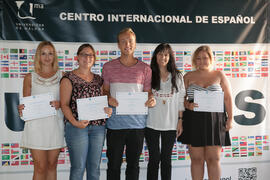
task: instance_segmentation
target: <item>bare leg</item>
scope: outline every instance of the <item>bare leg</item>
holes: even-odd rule
[[[189,147],[189,151],[191,159],[191,171],[192,179],[195,180],[202,180],[204,175],[204,161],[205,147],[192,147],[190,144]]]
[[[30,149],[32,157],[33,158],[34,168],[33,180],[46,180],[47,170],[47,152],[46,150],[42,150]]]
[[[60,149],[55,149],[53,150],[48,150],[48,156],[47,163],[48,161],[47,168],[47,180],[56,180],[57,178],[57,167],[58,159],[60,151]]]
[[[207,165],[208,174],[209,180],[220,180],[221,174],[220,160],[221,150],[221,146],[206,146],[205,149],[205,157]]]

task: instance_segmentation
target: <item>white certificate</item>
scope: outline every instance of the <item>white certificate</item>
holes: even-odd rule
[[[116,114],[119,115],[144,115],[148,114],[148,107],[145,106],[145,103],[148,99],[148,93],[146,92],[116,92],[116,100],[118,101],[118,105],[116,108]]]
[[[88,121],[94,120],[108,118],[108,116],[104,111],[104,107],[108,107],[108,105],[107,96],[97,96],[95,97],[86,98],[78,99],[76,100],[78,113],[78,119],[81,120],[90,120]]]
[[[25,121],[37,119],[51,116],[56,115],[56,109],[50,105],[50,101],[54,101],[54,97],[52,93],[45,93],[47,94],[42,94],[25,97],[21,97],[20,100],[20,104],[24,104],[25,107],[24,108],[22,112],[23,117],[21,118]]]
[[[220,91],[196,91],[195,89],[194,94],[194,103],[198,103],[198,107],[196,107],[195,106],[194,111],[215,112],[224,112],[224,92]]]

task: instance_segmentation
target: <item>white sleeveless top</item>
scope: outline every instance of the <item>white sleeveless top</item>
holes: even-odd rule
[[[57,115],[44,118],[37,119],[25,122],[24,130],[22,134],[22,138],[21,142],[20,147],[25,148],[33,149],[48,150],[56,149],[60,148],[65,147],[64,134],[64,128],[63,115],[60,109],[57,111]],[[31,95],[35,95],[40,94],[51,92],[54,96],[55,100],[59,100],[59,83],[62,76],[62,72],[58,71],[57,70],[56,74],[49,78],[43,78],[34,72],[31,73],[32,79],[31,84],[32,82]]]

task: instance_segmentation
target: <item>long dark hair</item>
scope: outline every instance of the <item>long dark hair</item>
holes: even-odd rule
[[[152,80],[151,82],[152,88],[156,90],[160,90],[160,71],[159,67],[157,63],[157,54],[160,52],[168,52],[169,54],[169,61],[167,65],[167,69],[169,73],[170,71],[172,78],[171,77],[172,88],[172,93],[174,88],[176,89],[176,92],[178,92],[178,88],[176,82],[177,75],[178,76],[182,76],[181,72],[178,71],[176,67],[174,54],[172,49],[170,45],[166,43],[160,43],[156,48],[153,54],[151,61],[152,76]]]

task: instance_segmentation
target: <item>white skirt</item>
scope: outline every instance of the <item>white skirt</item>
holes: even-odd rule
[[[20,147],[23,148],[33,149],[46,150],[50,150],[62,148],[66,146],[66,144],[64,138],[64,127],[63,116],[61,112],[58,112],[58,115],[44,118],[27,121],[25,123],[24,130],[22,134],[22,137]]]

